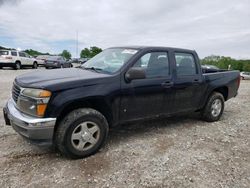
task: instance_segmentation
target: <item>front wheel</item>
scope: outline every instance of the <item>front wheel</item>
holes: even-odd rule
[[[33,69],[37,69],[38,67],[38,65],[35,61],[33,64]]]
[[[217,92],[213,92],[210,96],[205,106],[201,112],[202,118],[203,119],[206,121],[211,122],[218,121],[220,118],[224,110],[224,98],[222,94]]]
[[[55,133],[55,140],[54,140],[56,148],[64,155],[71,158],[82,158],[94,154],[99,151],[99,150],[104,144],[107,138],[108,134],[108,130],[109,130],[107,121],[105,117],[99,112],[93,109],[89,108],[78,109],[74,110],[67,115],[59,124],[57,129]]]
[[[15,67],[13,67],[17,70],[20,70],[21,68],[21,63],[20,62],[16,62],[15,65]]]

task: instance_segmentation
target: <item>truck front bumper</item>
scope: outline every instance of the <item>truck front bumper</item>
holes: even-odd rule
[[[54,129],[56,121],[56,118],[38,118],[26,115],[20,112],[15,106],[14,100],[10,99],[7,103],[3,110],[6,125],[11,125],[16,132],[17,132],[21,135],[31,140],[36,141],[51,141],[53,137]]]

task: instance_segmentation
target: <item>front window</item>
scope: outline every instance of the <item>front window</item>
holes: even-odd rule
[[[21,52],[19,52],[19,56],[21,57],[25,57],[25,53]]]
[[[144,69],[146,74],[146,78],[156,78],[167,77],[169,74],[169,68],[168,53],[166,52],[151,52],[144,55],[135,63],[133,67],[140,67]]]
[[[91,69],[100,72],[107,73],[111,74],[117,72],[133,55],[139,51],[134,49],[115,48],[113,49],[107,49],[103,51],[91,59],[89,60],[84,64],[80,67],[87,69]]]

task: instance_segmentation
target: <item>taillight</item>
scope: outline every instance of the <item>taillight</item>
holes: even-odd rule
[[[241,78],[240,74],[237,81],[238,88],[239,88],[241,79]]]

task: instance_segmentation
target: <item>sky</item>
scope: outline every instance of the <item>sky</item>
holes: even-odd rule
[[[92,46],[97,46],[105,49],[109,47],[118,46],[138,45],[155,46],[162,46],[186,48],[196,50],[201,58],[212,54],[228,56],[239,59],[250,58],[250,0],[218,0],[214,1],[204,0],[181,0],[177,1],[169,0],[0,0],[0,46],[23,49],[32,49],[56,54],[61,52],[65,49],[71,52],[73,57],[79,56],[81,49]],[[78,32],[78,51],[76,47],[77,34]]]

